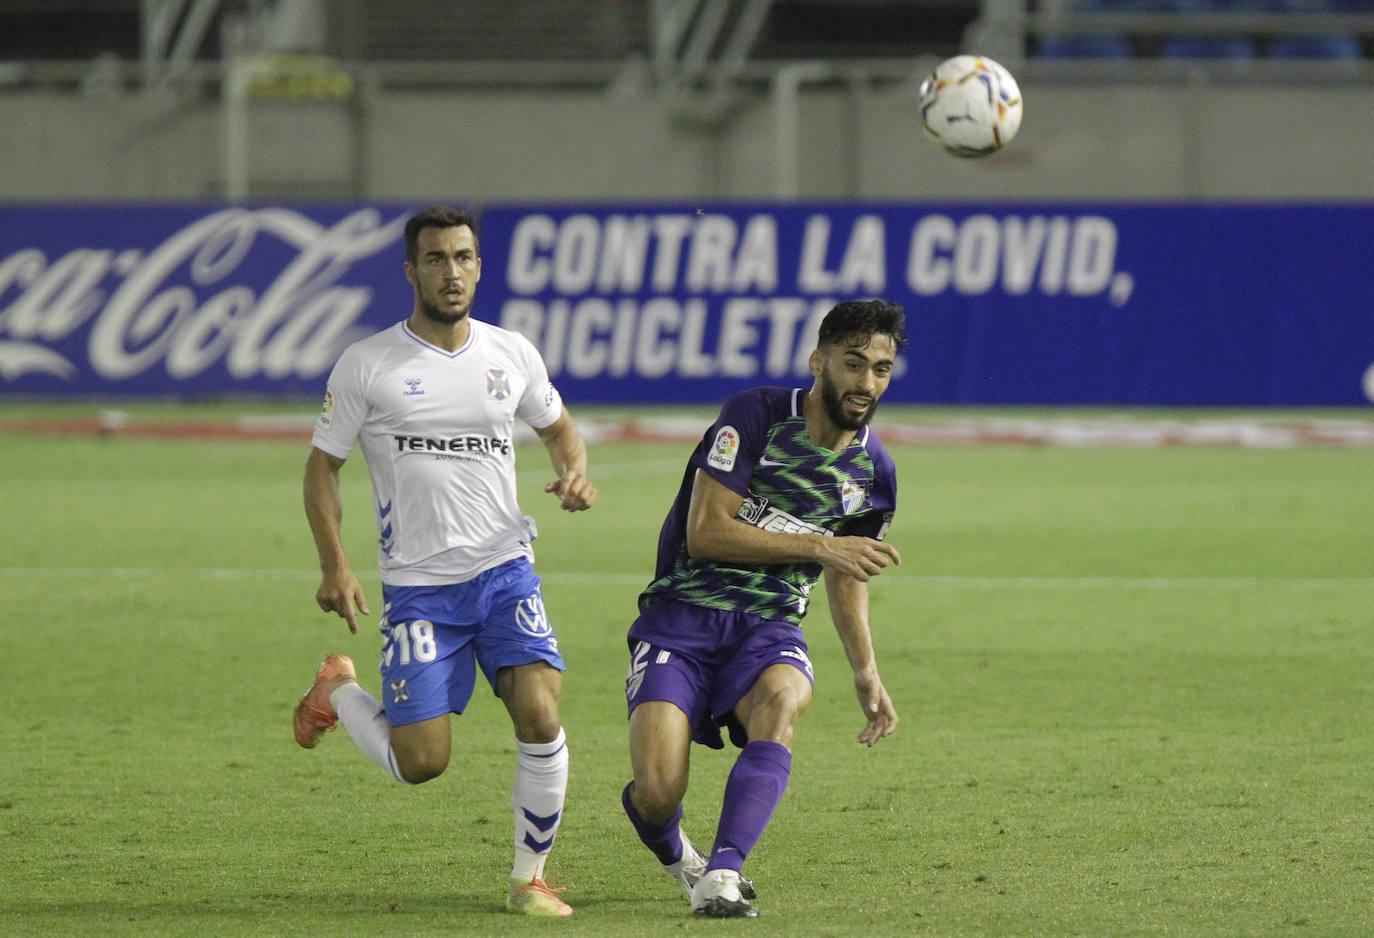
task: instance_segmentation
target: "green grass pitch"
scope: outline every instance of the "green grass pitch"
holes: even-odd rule
[[[377,583],[368,484],[360,456],[345,467],[346,535],[375,612],[357,638],[313,604],[318,569],[299,499],[305,443],[0,434],[0,663],[6,702],[0,721],[0,935],[558,935],[1017,936],[1367,936],[1371,929],[1374,727],[1374,467],[1369,449],[896,447],[902,511],[890,534],[905,562],[872,583],[872,616],[881,669],[903,723],[872,752],[854,740],[863,723],[823,601],[807,620],[819,687],[797,735],[794,776],[777,815],[746,867],[761,894],[756,922],[696,920],[624,821],[617,796],[629,773],[622,684],[627,658],[624,637],[689,446],[676,443],[595,444],[590,455],[601,499],[593,512],[564,516],[541,490],[549,471],[537,444],[519,448],[522,503],[540,522],[537,566],[568,663],[563,706],[573,759],[567,813],[548,873],[578,912],[567,922],[525,921],[500,911],[510,857],[513,744],[504,710],[482,689],[455,726],[455,759],[446,775],[417,789],[392,784],[337,731],[310,753],[293,744],[289,714],[325,652],[350,651],[375,692]],[[708,846],[731,754],[695,749],[685,827]]]

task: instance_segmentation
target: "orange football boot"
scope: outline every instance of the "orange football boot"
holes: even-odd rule
[[[296,743],[305,748],[314,748],[323,734],[334,729],[338,721],[338,716],[330,700],[331,693],[341,684],[351,681],[356,682],[356,672],[352,660],[345,654],[330,654],[321,664],[311,686],[296,706],[293,718],[293,727]]]

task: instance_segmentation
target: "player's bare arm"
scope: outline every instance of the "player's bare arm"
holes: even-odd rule
[[[342,501],[339,489],[339,471],[345,461],[312,446],[306,465],[303,489],[306,514],[319,555],[322,579],[315,598],[323,611],[336,613],[347,622],[350,632],[357,634],[357,613],[371,614],[360,583],[352,570],[342,543]]]
[[[832,620],[851,666],[856,693],[867,724],[858,736],[860,742],[871,748],[878,740],[892,734],[898,724],[898,716],[878,673],[868,616],[868,592],[866,583],[853,577],[827,570],[825,577],[826,591]]]
[[[554,424],[534,429],[548,451],[557,479],[545,485],[545,491],[557,495],[563,509],[571,512],[589,509],[596,501],[597,491],[588,478],[587,454],[584,440],[568,411],[565,407]]]
[[[900,556],[894,547],[876,539],[855,536],[829,537],[818,534],[796,534],[766,531],[738,520],[736,516],[744,498],[699,469],[695,477],[687,521],[687,546],[692,558],[720,563],[759,564],[817,562],[826,568],[863,581],[877,575],[890,564],[900,563]]]

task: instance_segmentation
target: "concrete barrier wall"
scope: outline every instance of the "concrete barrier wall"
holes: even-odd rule
[[[910,87],[894,84],[869,88],[802,88],[796,105],[796,138],[779,136],[779,101],[763,91],[741,98],[722,116],[688,120],[650,92],[363,89],[351,103],[253,102],[246,123],[248,196],[261,199],[466,200],[848,199],[994,201],[1025,199],[1200,200],[1367,200],[1374,197],[1374,111],[1369,83],[1303,86],[1167,83],[1025,84],[1026,120],[1011,148],[987,160],[961,161],[947,156],[921,138]],[[187,103],[135,95],[100,98],[34,90],[0,94],[0,200],[179,201],[225,198],[229,145],[225,109],[215,101]]]

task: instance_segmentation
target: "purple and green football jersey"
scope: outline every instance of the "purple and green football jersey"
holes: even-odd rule
[[[690,458],[677,496],[660,532],[655,578],[640,597],[641,609],[657,595],[709,608],[744,612],[799,624],[807,609],[809,596],[823,570],[819,564],[803,563],[739,567],[690,559],[686,546],[686,522],[695,473],[699,468],[745,499],[736,518],[763,529],[783,532],[884,537],[895,511],[896,482],[894,461],[868,426],[840,451],[825,450],[811,441],[802,412],[805,390],[767,387],[745,391],[728,399]]]

